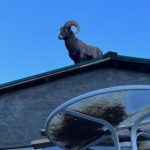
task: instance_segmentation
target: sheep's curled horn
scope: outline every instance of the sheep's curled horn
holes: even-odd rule
[[[74,21],[70,20],[72,21],[67,21],[64,25],[64,26],[70,28],[68,27],[75,26],[77,28],[77,32],[75,34],[79,33],[80,29],[80,28],[79,24],[75,21]]]

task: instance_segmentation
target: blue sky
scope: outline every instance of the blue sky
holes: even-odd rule
[[[73,64],[72,60],[68,57],[68,53],[64,45],[63,41],[58,40],[59,29],[67,20],[75,20],[81,25],[81,30],[77,37],[89,44],[98,46],[105,53],[111,50],[112,51],[119,52],[117,54],[137,57],[150,58],[150,0],[0,0],[0,84],[18,79],[52,70]]]

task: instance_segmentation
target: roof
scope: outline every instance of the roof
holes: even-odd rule
[[[69,75],[75,74],[86,71],[91,70],[98,68],[108,67],[120,69],[130,70],[144,72],[150,73],[150,59],[139,58],[126,56],[118,55],[117,53],[113,52],[109,52],[104,55],[104,56],[100,58],[94,59],[80,63],[73,65],[65,67],[51,71],[46,72],[32,76],[25,78],[17,80],[3,84],[0,85],[0,93],[3,93],[12,91],[16,90],[30,87],[46,83],[59,79],[63,78]]]

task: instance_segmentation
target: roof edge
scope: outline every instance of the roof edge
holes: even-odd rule
[[[73,65],[72,65],[58,69],[42,73],[28,77],[13,81],[5,83],[0,85],[0,93],[4,92],[8,92],[10,88],[17,89],[18,89],[22,87],[22,85],[24,85],[23,87],[29,87],[29,85],[28,84],[32,82],[32,86],[38,85],[42,83],[46,83],[57,79],[64,76],[69,73],[73,72],[74,74],[77,73],[85,68],[87,68],[98,65],[102,66],[108,62],[107,65],[112,61],[114,65],[111,65],[111,67],[113,67],[118,68],[118,64],[119,66],[119,68],[127,69],[139,70],[138,68],[139,66],[140,65],[138,64],[146,66],[150,71],[150,59],[147,59],[135,57],[126,56],[118,55],[117,53],[113,52],[109,51],[111,52],[105,53],[103,57],[94,59]],[[132,66],[127,67],[129,62]],[[145,71],[141,69],[140,71]]]
[[[26,83],[34,81],[39,79],[48,77],[53,76],[60,74],[66,73],[68,72],[77,70],[83,68],[93,65],[103,62],[107,61],[111,59],[110,57],[105,57],[107,58],[100,58],[87,61],[73,65],[72,65],[58,69],[57,69],[50,71],[46,72],[31,76],[16,80],[8,82],[5,83],[0,85],[0,90],[2,90],[10,87],[15,86],[22,84],[26,84]]]

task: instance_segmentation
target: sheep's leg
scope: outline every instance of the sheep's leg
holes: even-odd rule
[[[80,63],[82,61],[79,56],[78,58],[76,58],[73,60],[75,64]]]

